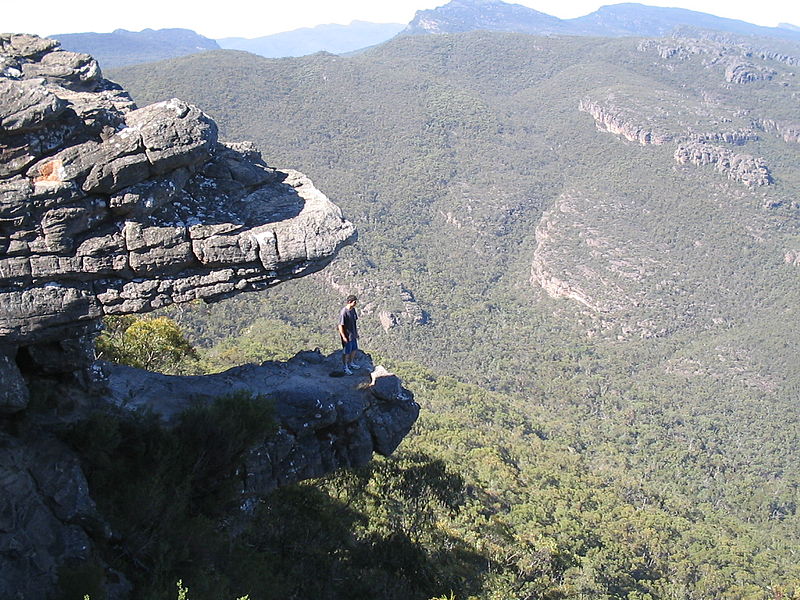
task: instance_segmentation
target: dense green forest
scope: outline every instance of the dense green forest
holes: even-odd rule
[[[557,38],[477,33],[399,39],[349,58],[324,54],[271,61],[240,52],[214,52],[106,73],[129,89],[140,105],[176,96],[195,103],[217,120],[225,140],[255,140],[268,163],[302,170],[357,223],[360,240],[320,274],[213,305],[180,305],[163,312],[193,348],[168,367],[189,372],[218,370],[234,364],[284,358],[303,348],[336,349],[333,322],[344,293],[355,292],[361,298],[364,346],[400,374],[423,408],[418,424],[394,458],[377,460],[368,468],[281,490],[261,506],[257,526],[238,539],[244,554],[212,552],[189,574],[177,561],[151,589],[163,594],[180,575],[196,597],[420,598],[793,598],[800,592],[798,369],[798,199],[800,147],[762,124],[796,125],[798,94],[790,65],[746,50],[753,40],[711,41]],[[764,158],[774,182],[750,188],[713,168],[675,162],[677,137],[754,130],[745,145],[730,144],[730,151]],[[592,116],[579,108],[588,97],[633,127],[643,124],[672,142],[643,144],[598,129]],[[550,296],[531,276],[536,262],[588,301]],[[771,77],[738,84],[725,75],[732,60]],[[377,318],[382,311],[397,314],[399,325],[385,329]],[[215,562],[216,581],[201,566]]]

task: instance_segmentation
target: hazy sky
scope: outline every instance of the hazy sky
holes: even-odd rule
[[[135,0],[131,3],[118,3],[105,0],[80,0],[73,2],[58,0],[38,0],[33,6],[18,0],[10,0],[0,16],[0,31],[33,33],[44,36],[59,33],[86,32],[108,32],[120,28],[137,31],[147,28],[154,29],[180,27],[194,30],[204,36],[215,39],[226,37],[257,37],[304,27],[332,23],[347,24],[354,20],[402,23],[410,22],[417,10],[433,8],[445,4],[448,0],[229,0],[215,3],[215,9],[204,9],[200,3],[177,2],[169,0]],[[800,2],[792,0],[643,0],[642,4],[685,8],[766,26],[776,26],[780,21],[800,26]],[[578,0],[515,0],[520,4],[559,18],[572,18],[589,14],[601,6],[616,3],[612,1]]]

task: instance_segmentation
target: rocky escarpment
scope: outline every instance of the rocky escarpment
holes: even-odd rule
[[[692,164],[696,166],[713,165],[718,172],[725,174],[729,178],[749,186],[758,186],[769,185],[772,181],[770,172],[763,158],[757,158],[750,155],[736,153],[725,147],[701,142],[688,142],[679,144],[675,152],[675,160],[680,164]]]
[[[335,359],[310,352],[286,364],[253,365],[210,378],[174,378],[95,362],[94,341],[102,316],[146,312],[168,304],[197,299],[212,301],[320,271],[356,233],[339,209],[300,172],[269,167],[250,144],[220,142],[215,122],[198,108],[175,99],[138,109],[124,89],[104,79],[91,56],[61,50],[55,41],[24,35],[0,35],[0,436],[0,573],[0,597],[45,598],[52,595],[60,568],[96,556],[96,548],[114,537],[95,505],[78,455],[60,440],[59,431],[95,411],[120,410],[135,418],[143,408],[164,418],[236,388],[273,399],[279,422],[277,434],[249,452],[241,502],[250,501],[277,486],[368,461],[374,452],[391,453],[415,421],[419,409],[394,376],[375,367],[372,380],[329,378]],[[108,598],[129,598],[125,575],[105,570]]]
[[[536,246],[531,273],[533,282],[543,288],[551,297],[573,299],[595,313],[612,313],[637,304],[640,300],[630,294],[631,286],[625,284],[626,279],[638,279],[652,271],[657,262],[652,252],[644,252],[644,244],[635,244],[633,239],[624,240],[610,239],[600,227],[612,210],[610,203],[588,198],[582,194],[563,194],[552,209],[544,212],[535,231]],[[577,251],[583,255],[583,260],[575,260]],[[607,268],[609,264],[615,265],[614,272]]]
[[[598,130],[621,136],[628,140],[642,144],[650,144],[659,145],[668,143],[674,140],[677,135],[673,132],[659,129],[651,122],[646,122],[645,118],[638,122],[635,111],[617,106],[610,102],[605,104],[585,97],[579,104],[579,110],[588,113],[594,118]]]
[[[598,90],[580,101],[578,109],[593,116],[598,129],[644,145],[675,144],[674,158],[677,163],[712,167],[719,173],[750,188],[772,185],[775,179],[766,158],[734,148],[760,142],[763,133],[775,134],[785,142],[792,143],[798,140],[797,125],[791,119],[777,118],[787,110],[781,105],[769,110],[774,115],[756,114],[747,101],[747,95],[739,90],[758,82],[776,89],[790,90],[795,84],[791,57],[772,52],[762,51],[726,36],[716,37],[709,35],[705,37],[680,37],[642,41],[638,51],[657,55],[656,65],[670,72],[677,71],[691,73],[690,78],[696,80],[698,68],[708,73],[703,87],[695,90],[685,85],[682,93],[631,86],[617,86],[610,91]]]
[[[544,212],[535,231],[536,246],[531,267],[531,283],[543,289],[551,298],[571,300],[580,304],[589,335],[601,334],[617,338],[664,336],[680,325],[694,322],[696,310],[687,308],[687,283],[676,273],[669,270],[669,245],[657,241],[637,203],[597,192],[593,194],[572,190],[562,194],[551,208]]]
[[[713,165],[716,171],[735,181],[751,186],[764,186],[772,183],[772,176],[764,158],[734,151],[718,143],[724,143],[739,147],[750,141],[756,141],[760,138],[754,127],[741,127],[737,129],[711,129],[713,123],[708,123],[708,129],[701,132],[696,131],[705,121],[711,121],[708,115],[703,115],[699,110],[693,115],[696,119],[691,125],[687,123],[682,131],[680,121],[673,121],[668,125],[659,123],[661,113],[668,113],[669,109],[655,102],[649,105],[641,100],[629,103],[621,99],[606,97],[602,102],[586,98],[579,103],[579,110],[590,114],[594,119],[598,129],[644,145],[651,144],[655,145],[676,144],[674,159],[680,164],[691,164],[696,166]],[[675,98],[676,104],[686,101]]]

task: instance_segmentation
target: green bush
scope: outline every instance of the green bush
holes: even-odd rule
[[[245,393],[236,393],[206,405],[199,405],[183,413],[173,427],[164,426],[155,415],[98,413],[72,427],[66,438],[84,459],[91,492],[101,511],[124,542],[121,547],[105,547],[105,559],[130,576],[144,598],[160,598],[183,570],[211,589],[224,585],[209,567],[226,544],[226,536],[218,521],[221,516],[235,511],[241,486],[238,478],[243,454],[251,447],[271,435],[275,428],[272,403]]]
[[[139,368],[170,374],[181,373],[191,368],[191,364],[197,357],[196,352],[179,327],[172,319],[165,316],[145,318],[130,315],[115,317],[105,317],[104,322],[104,329],[95,343],[99,358]]]

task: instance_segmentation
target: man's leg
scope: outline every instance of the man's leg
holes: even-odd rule
[[[358,350],[358,344],[357,340],[354,340],[351,347],[349,349],[350,351],[348,359],[348,364],[349,368],[355,370],[360,368],[360,365],[354,362],[355,357]]]
[[[343,370],[345,374],[352,374],[348,366],[348,357],[349,355],[347,351],[349,346],[345,343],[343,343],[342,354],[341,358],[342,362]]]
[[[352,363],[355,353],[357,349],[357,345],[355,341],[347,343],[343,349],[342,354],[343,369],[346,375],[352,374],[351,367],[352,369]]]

